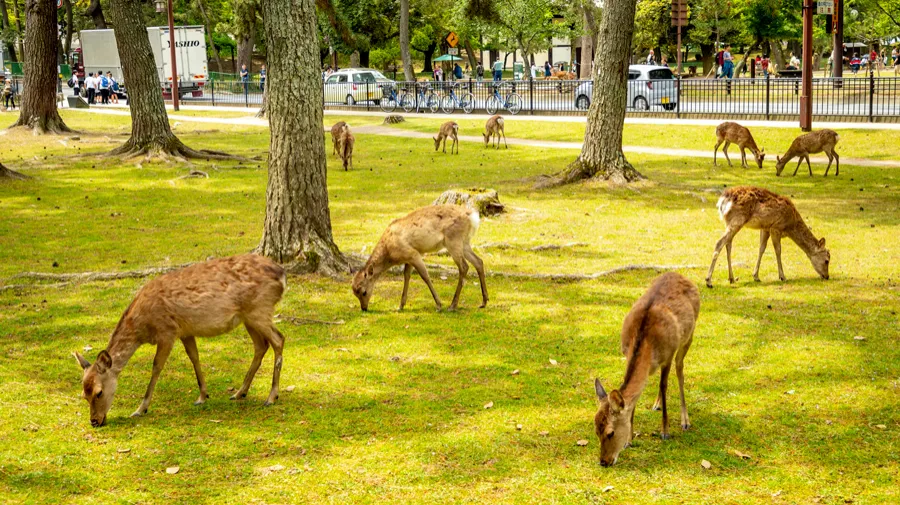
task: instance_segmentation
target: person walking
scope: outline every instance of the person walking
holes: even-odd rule
[[[109,105],[109,94],[111,82],[110,83],[110,78],[101,71],[99,74],[99,85],[101,100],[101,104]]]
[[[265,64],[262,64],[259,73],[260,84],[259,85],[260,91],[263,92],[265,91],[266,77],[267,77],[266,66]]]
[[[532,80],[536,79],[537,78],[538,70],[536,63],[532,63],[530,70],[530,75]]]
[[[502,81],[503,64],[498,57],[493,66],[493,80],[496,82]]]
[[[249,72],[247,68],[246,64],[242,64],[240,72],[240,77],[242,84],[245,96],[246,97],[249,91]]]
[[[96,81],[93,72],[90,72],[85,80],[85,87],[87,91],[87,99],[88,103],[92,105],[95,104],[96,88]]]
[[[461,80],[463,77],[463,73],[462,68],[457,62],[454,66],[454,76],[456,80]]]
[[[716,78],[720,78],[723,76],[724,66],[724,50],[719,50],[716,54],[716,64],[717,68],[716,71]]]
[[[655,65],[656,63],[655,59],[654,50],[651,48],[649,51],[646,61],[647,66],[648,65]]]
[[[72,82],[73,96],[80,96],[81,90],[81,85],[79,81],[77,73],[73,73],[72,78]]]
[[[550,77],[551,75],[551,67],[549,61],[545,61],[544,70],[544,77]]]
[[[476,74],[476,80],[479,82],[483,81],[484,73],[484,68],[481,62],[479,61],[476,66],[475,72]]]
[[[11,79],[7,78],[3,87],[2,94],[4,101],[4,107],[8,110],[12,108],[16,108],[15,99],[14,93],[11,84]]]
[[[118,104],[118,93],[120,89],[119,85],[115,78],[113,77],[111,72],[107,72],[107,76],[110,82],[109,91],[109,99],[111,103]]]
[[[769,57],[766,53],[763,57],[760,64],[762,72],[764,77],[768,76],[768,71],[770,63]]]
[[[723,77],[729,79],[733,79],[733,72],[734,66],[733,59],[732,55],[730,51],[731,47],[730,45],[726,45],[723,54]]]

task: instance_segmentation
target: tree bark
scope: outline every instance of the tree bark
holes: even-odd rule
[[[66,30],[64,48],[63,46],[64,55],[67,62],[71,50],[73,35],[75,29],[73,21],[73,11],[72,0],[65,0]]]
[[[15,171],[9,169],[0,162],[0,180],[5,179],[22,180],[29,179],[29,177],[25,175]]]
[[[415,76],[412,65],[410,50],[409,17],[410,7],[410,0],[400,0],[400,17],[399,40],[402,64],[404,77],[407,82],[411,82],[415,81]]]
[[[222,63],[218,49],[214,42],[210,21],[204,6],[204,0],[197,0],[198,7],[204,20],[205,25],[210,47],[212,50],[216,66],[218,72],[223,72]]]
[[[269,86],[266,86],[263,94],[263,98],[261,106],[255,117],[260,118],[267,118]]]
[[[107,29],[108,27],[101,4],[100,5],[100,0],[92,0],[88,8],[85,13],[91,17],[94,23],[96,29]]]
[[[470,38],[465,38],[464,43],[464,47],[466,51],[470,67],[473,76],[476,67],[480,58],[475,54],[477,54],[472,46]]]
[[[0,27],[4,32],[10,29],[8,11],[6,3],[6,0],[0,0]],[[17,61],[15,45],[10,41],[6,41],[7,53],[12,61]]]
[[[437,44],[435,42],[431,42],[427,49],[422,51],[424,56],[424,65],[423,72],[433,72],[432,57],[437,48]]]
[[[19,61],[25,62],[26,56],[23,44],[23,39],[24,31],[22,26],[22,22],[24,15],[20,15],[19,4],[19,0],[12,0],[13,6],[13,10],[16,20],[16,26],[18,37],[17,49],[19,57]]]
[[[252,53],[254,45],[254,33],[252,31],[239,37],[238,42],[238,65],[247,65],[247,69],[252,73]]]
[[[592,76],[594,38],[596,34],[596,22],[592,8],[594,2],[584,2],[581,7],[584,20],[584,33],[581,38],[581,50],[582,48],[581,58],[580,79],[586,79]]]
[[[64,123],[57,110],[57,61],[59,42],[56,36],[57,30],[57,10],[55,0],[28,0],[26,4],[26,45],[24,87],[20,115],[13,127],[21,126],[43,133],[62,133],[71,131]]]
[[[593,94],[588,116],[583,148],[579,157],[560,174],[538,185],[543,186],[563,184],[593,178],[608,180],[618,183],[632,182],[644,178],[626,159],[622,150],[622,139],[627,97],[628,60],[633,36],[637,0],[618,0],[614,2],[607,2],[601,19],[597,46],[603,50],[598,50],[594,61]]]
[[[332,274],[349,271],[349,265],[333,241],[327,187],[326,157],[322,127],[323,121],[321,76],[319,72],[315,0],[262,0],[263,22],[268,50],[267,104],[270,126],[270,140],[265,224],[258,252],[288,266],[290,271]]]

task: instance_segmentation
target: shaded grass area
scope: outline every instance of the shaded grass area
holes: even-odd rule
[[[817,236],[825,235],[832,252],[832,281],[818,280],[807,260],[791,242],[783,247],[787,283],[778,283],[772,250],[765,256],[759,284],[750,279],[759,237],[746,230],[735,238],[736,285],[727,286],[723,257],[712,290],[702,288],[701,317],[686,366],[688,408],[694,429],[665,442],[658,440],[660,413],[649,411],[657,381],[652,378],[635,418],[638,437],[613,468],[601,469],[592,425],[594,376],[617,386],[625,369],[617,337],[624,314],[656,273],[634,272],[577,284],[488,278],[491,304],[478,311],[478,285],[470,278],[458,313],[437,313],[421,280],[413,279],[408,310],[397,314],[402,279],[390,275],[379,285],[369,313],[360,313],[347,280],[292,276],[279,312],[296,317],[346,321],[340,326],[278,324],[287,337],[282,386],[296,385],[272,408],[262,408],[273,363],[267,356],[247,402],[229,402],[227,388],[239,385],[253,352],[243,331],[198,343],[212,398],[203,407],[191,407],[197,386],[184,352],[174,352],[162,376],[148,417],[129,419],[148,381],[154,349],[141,348],[123,374],[108,426],[91,430],[80,391],[80,371],[69,353],[89,345],[93,359],[143,280],[0,291],[0,406],[0,493],[8,503],[94,502],[107,503],[485,503],[891,503],[899,500],[900,440],[898,342],[898,176],[895,170],[847,166],[840,178],[776,178],[768,171],[713,168],[704,160],[633,156],[629,158],[653,181],[628,188],[586,183],[543,192],[530,189],[535,176],[561,169],[577,152],[514,147],[497,153],[463,142],[460,156],[434,155],[432,143],[358,134],[354,171],[344,172],[329,155],[329,189],[335,236],[343,251],[369,251],[388,222],[453,187],[494,187],[512,212],[484,220],[473,244],[507,242],[511,248],[480,250],[489,272],[594,272],[630,263],[708,265],[713,244],[723,231],[713,206],[721,188],[750,182],[791,196]],[[250,251],[258,243],[264,215],[265,163],[195,163],[210,179],[176,179],[188,169],[178,164],[115,164],[77,155],[108,150],[128,118],[103,118],[102,132],[62,146],[56,138],[17,137],[13,150],[0,136],[0,159],[36,180],[0,184],[0,280],[25,270],[52,272],[111,271],[181,263]],[[179,133],[190,146],[262,156],[269,143],[265,129],[183,124]],[[77,128],[99,130],[95,116],[73,113],[65,118]],[[557,251],[528,252],[533,245],[573,242],[586,245]],[[435,277],[438,294],[449,301],[456,279]],[[681,271],[701,286],[705,268]],[[167,476],[164,468],[178,465],[180,473]],[[447,257],[429,259],[449,266]]]

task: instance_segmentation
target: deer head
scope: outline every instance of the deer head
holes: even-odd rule
[[[763,167],[763,162],[766,154],[764,150],[764,148],[762,148],[754,154],[757,164],[760,169]]]
[[[488,147],[492,134],[490,133],[483,133],[485,147]]]
[[[112,370],[112,359],[108,351],[102,350],[93,365],[77,352],[73,353],[83,371],[82,383],[83,389],[82,397],[87,401],[90,407],[90,421],[92,426],[96,428],[105,424],[107,414],[111,407],[116,390],[118,377]]]
[[[787,162],[788,161],[786,157],[785,158],[779,157],[781,156],[776,156],[776,176],[780,176]]]
[[[824,279],[829,279],[829,272],[830,254],[829,250],[825,248],[825,239],[824,237],[817,241],[813,250],[809,257],[816,272]]]
[[[630,443],[632,431],[632,422],[631,409],[627,408],[620,392],[616,389],[607,395],[599,380],[595,378],[595,391],[600,402],[600,407],[595,416],[595,432],[600,441],[601,451],[600,466],[612,466],[617,460],[619,453]]]
[[[433,138],[435,145],[435,151],[437,151],[441,142],[441,140],[437,137],[433,137]]]
[[[376,277],[373,264],[369,264],[355,274],[352,284],[352,289],[355,296],[359,299],[360,305],[362,311],[367,311],[369,302],[373,293],[375,283],[378,278]]]

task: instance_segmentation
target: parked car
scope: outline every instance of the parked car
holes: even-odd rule
[[[361,102],[372,102],[377,105],[384,94],[382,87],[387,84],[395,84],[395,81],[388,79],[379,71],[368,68],[350,68],[339,70],[326,78],[324,82],[324,99],[326,103],[335,103],[351,105]]]
[[[650,106],[661,106],[666,110],[674,110],[677,104],[678,96],[677,89],[678,83],[673,73],[668,67],[651,65],[630,65],[629,70],[627,88],[627,107],[643,111],[650,110]],[[587,81],[576,88],[574,95],[575,107],[580,110],[589,108],[592,95],[592,81]]]

